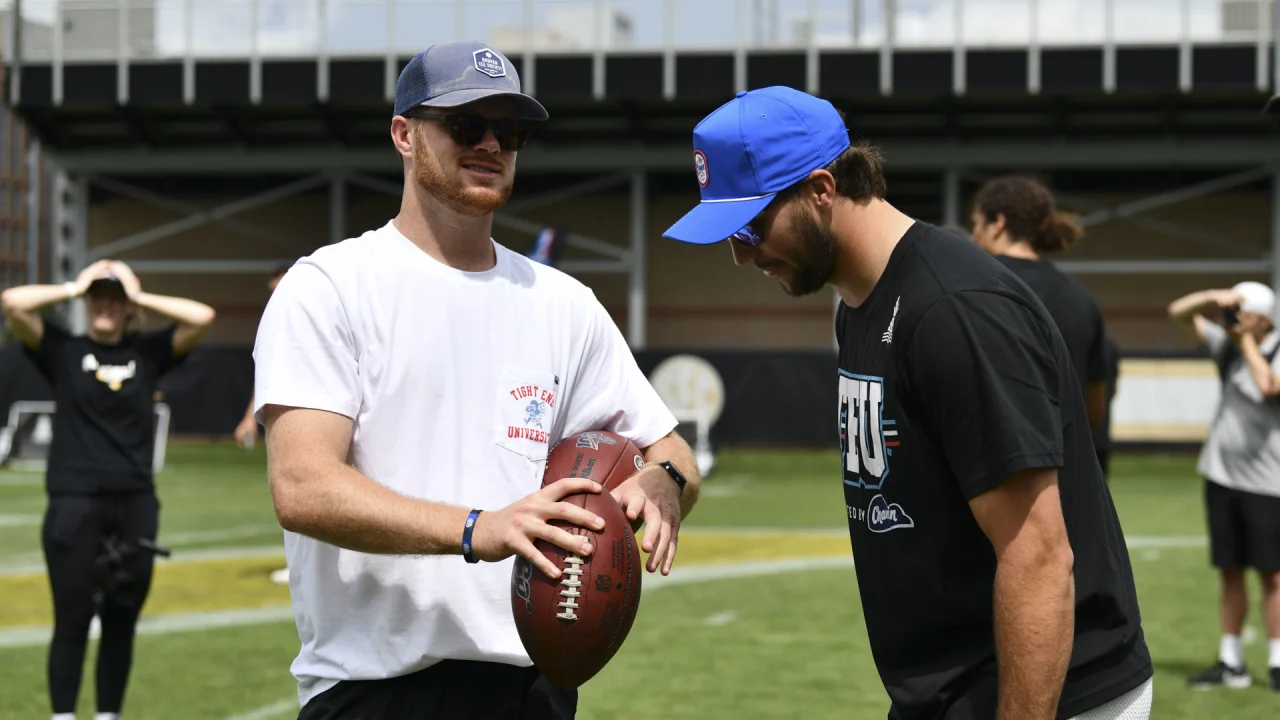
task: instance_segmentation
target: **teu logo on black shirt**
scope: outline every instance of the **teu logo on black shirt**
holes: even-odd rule
[[[895,420],[883,418],[884,383],[882,378],[841,372],[839,379],[839,427],[845,485],[870,490],[881,490],[890,474],[889,460],[899,443]],[[901,505],[890,502],[877,493],[866,508],[848,506],[850,520],[866,523],[869,530],[879,533],[914,527],[914,521]]]
[[[119,391],[124,382],[135,377],[136,373],[136,364],[135,360],[130,360],[127,365],[108,365],[100,364],[94,354],[88,353],[82,359],[81,365],[84,372],[93,373],[96,379],[106,385],[113,391]]]

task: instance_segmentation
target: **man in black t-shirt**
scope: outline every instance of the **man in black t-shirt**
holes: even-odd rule
[[[1080,241],[1084,234],[1074,215],[1058,209],[1053,196],[1043,182],[1026,175],[1014,174],[992,178],[983,184],[974,198],[972,241],[989,253],[1027,284],[1044,305],[1066,343],[1079,388],[1083,392],[1089,425],[1096,430],[1105,420],[1108,403],[1105,323],[1097,302],[1081,282],[1058,269],[1046,256],[1067,251]]]
[[[728,239],[735,263],[756,265],[792,296],[811,294],[831,283],[842,298],[837,314],[840,477],[866,626],[878,671],[891,700],[890,719],[1148,718],[1154,673],[1143,635],[1128,553],[1115,509],[1094,456],[1083,400],[1065,343],[1041,301],[1013,274],[973,244],[903,214],[886,202],[879,155],[867,145],[852,145],[842,116],[831,104],[790,88],[776,87],[742,93],[704,119],[694,131],[694,162],[703,202],[664,233],[676,240],[706,245]]]

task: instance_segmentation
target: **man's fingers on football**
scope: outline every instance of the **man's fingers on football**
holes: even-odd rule
[[[561,501],[553,504],[546,514],[548,520],[562,520],[573,525],[598,531],[604,528],[604,520],[594,513],[574,503]]]
[[[544,574],[553,579],[559,579],[561,574],[559,569],[544,554],[538,550],[533,543],[526,539],[514,548],[518,554],[527,559],[532,563]]]
[[[588,538],[584,536],[571,533],[561,528],[550,525],[544,525],[537,532],[537,536],[557,546],[570,553],[587,555],[594,551],[594,547],[590,545]]]
[[[542,490],[554,500],[559,500],[566,496],[577,493],[586,492],[597,493],[601,491],[602,487],[599,483],[586,478],[564,478],[549,485]]]

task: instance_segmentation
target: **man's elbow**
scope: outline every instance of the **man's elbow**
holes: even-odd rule
[[[190,320],[192,325],[201,328],[206,328],[212,324],[216,318],[217,312],[211,307],[203,304],[198,311],[194,313]]]
[[[305,499],[305,492],[300,489],[293,473],[286,470],[275,470],[270,473],[270,484],[275,514],[282,529],[297,533],[305,533],[312,523],[311,513]]]

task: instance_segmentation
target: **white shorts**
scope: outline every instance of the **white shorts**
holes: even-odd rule
[[[1153,678],[1147,680],[1144,684],[1105,704],[1076,716],[1070,720],[1148,720],[1151,713],[1153,693]]]

